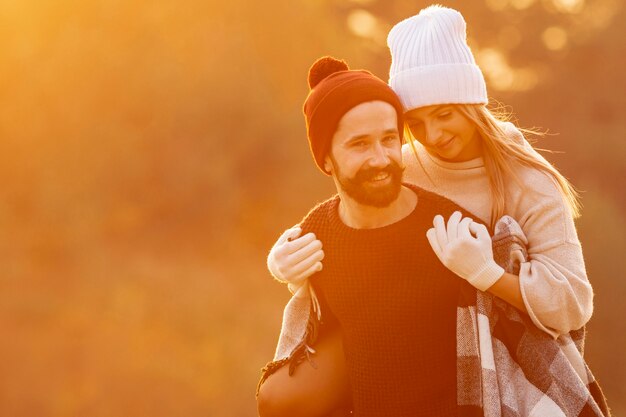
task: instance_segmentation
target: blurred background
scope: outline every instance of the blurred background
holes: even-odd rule
[[[330,180],[317,171],[309,154],[301,108],[307,92],[306,70],[318,56],[329,54],[346,59],[353,68],[367,68],[386,80],[390,59],[384,38],[392,25],[430,4],[424,1],[378,0],[155,1],[0,0],[0,361],[0,416],[255,416],[255,389],[261,367],[272,357],[288,290],[269,277],[264,257],[279,234],[335,190]],[[626,10],[621,0],[488,0],[441,3],[459,9],[466,17],[470,42],[487,79],[490,96],[510,106],[522,127],[540,127],[551,133],[536,145],[557,152],[547,155],[583,193],[584,215],[577,221],[590,279],[596,291],[594,316],[589,324],[586,357],[601,384],[616,415],[626,414],[625,256],[626,86]]]

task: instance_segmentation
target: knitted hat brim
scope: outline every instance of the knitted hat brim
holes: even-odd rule
[[[444,64],[442,65],[432,65],[413,68],[397,73],[389,80],[389,84],[399,97],[405,112],[425,106],[441,104],[488,104],[488,98],[484,78],[479,67],[472,64]]]

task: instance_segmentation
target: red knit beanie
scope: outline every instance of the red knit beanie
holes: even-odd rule
[[[366,70],[350,70],[345,62],[327,56],[319,59],[312,65],[309,71],[308,80],[310,91],[303,107],[303,111],[306,119],[307,133],[311,151],[317,165],[325,174],[330,175],[324,168],[324,159],[330,149],[333,136],[343,115],[359,104],[372,101],[385,101],[396,109],[398,129],[401,139],[403,135],[403,108],[397,96],[389,86],[383,81]]]

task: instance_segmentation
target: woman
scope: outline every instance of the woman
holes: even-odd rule
[[[573,219],[580,214],[577,193],[566,179],[525,141],[518,129],[500,119],[486,108],[488,100],[483,76],[466,42],[465,23],[458,11],[439,6],[430,6],[416,15],[397,24],[389,33],[388,42],[392,57],[389,84],[402,100],[408,130],[417,141],[404,146],[405,181],[445,196],[492,226],[506,213],[516,220],[527,238],[529,261],[522,263],[519,274],[506,273],[491,277],[487,288],[476,287],[500,298],[528,315],[537,328],[555,338],[583,327],[591,317],[593,292],[587,278],[581,249]],[[268,258],[269,269],[276,278],[296,286],[322,267],[323,245],[311,234],[299,237],[300,230],[295,227],[286,231],[274,246]],[[472,222],[453,215],[446,224],[441,216],[435,217],[427,238],[443,264],[471,284],[477,272],[457,269],[455,260],[466,255],[456,231],[463,228],[472,232]],[[317,356],[337,357],[328,352],[340,352],[340,338],[335,338],[335,343],[323,345]],[[317,382],[309,378],[301,387],[305,389]]]

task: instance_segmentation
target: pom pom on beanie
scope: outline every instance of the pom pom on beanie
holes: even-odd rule
[[[312,89],[331,74],[341,71],[348,71],[349,67],[346,62],[329,56],[320,58],[310,67],[308,77],[308,84],[310,89]]]

